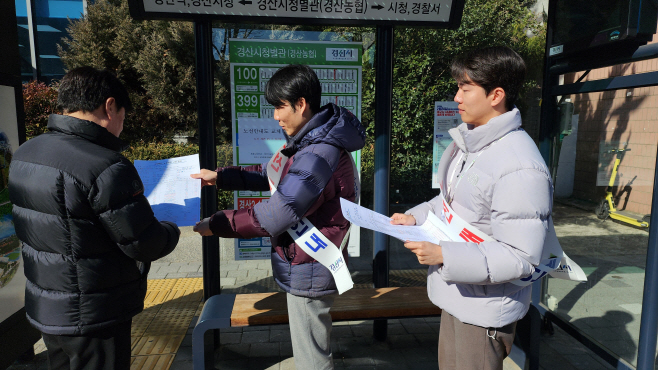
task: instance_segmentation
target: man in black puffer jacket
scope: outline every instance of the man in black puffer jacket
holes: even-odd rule
[[[142,311],[150,262],[170,253],[178,242],[180,231],[174,223],[157,221],[143,192],[143,185],[134,165],[119,153],[126,147],[118,138],[123,128],[125,112],[132,107],[127,92],[119,80],[108,71],[100,71],[90,67],[82,67],[69,71],[60,84],[58,102],[65,115],[50,115],[48,125],[50,131],[26,142],[16,151],[10,167],[9,188],[16,234],[23,243],[26,283],[25,308],[29,322],[41,331],[47,348],[50,369],[130,369],[130,329],[132,317]]]

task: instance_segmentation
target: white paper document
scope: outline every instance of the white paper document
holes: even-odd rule
[[[421,226],[390,225],[391,218],[368,209],[347,200],[341,198],[341,206],[343,215],[347,220],[356,225],[392,236],[402,241],[426,241],[436,243],[442,240],[455,240],[450,237],[451,231],[444,227],[442,222],[437,216],[430,212],[427,221]]]
[[[252,164],[260,164],[268,161],[286,141],[283,130],[279,125],[278,121],[270,118],[238,118],[238,128],[237,133],[239,161],[239,165]]]
[[[198,154],[161,160],[135,160],[134,164],[144,185],[144,192],[158,220],[175,222],[179,226],[191,226],[200,220],[200,197],[201,189],[200,180],[191,178],[189,174],[200,173],[199,159]]]

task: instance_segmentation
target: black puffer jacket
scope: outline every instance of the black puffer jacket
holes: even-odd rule
[[[143,185],[135,168],[120,152],[124,144],[104,128],[92,122],[61,115],[51,115],[48,124],[50,132],[29,140],[16,151],[10,166],[9,185],[10,200],[13,204],[13,219],[17,236],[23,243],[23,254],[27,279],[25,305],[29,321],[41,332],[58,335],[83,335],[129,319],[142,311],[150,262],[171,253],[178,241],[179,233],[176,224],[157,221],[143,192]]]

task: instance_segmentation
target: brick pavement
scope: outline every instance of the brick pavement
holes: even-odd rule
[[[369,369],[437,369],[436,359],[439,318],[392,320],[388,320],[388,336],[385,342],[374,341],[372,334],[373,321],[336,322],[333,327],[332,344],[336,369],[364,370]],[[221,345],[215,356],[215,366],[221,369],[256,369],[281,370],[294,369],[288,325],[273,325],[257,327],[233,328],[222,330],[220,336]],[[555,326],[555,334],[542,336],[540,359],[540,370],[613,369],[581,344]],[[220,264],[220,285],[224,292],[243,293],[275,291],[279,289],[273,280],[269,261],[233,261],[231,252],[221,251],[224,258]],[[168,261],[153,262],[148,279],[166,279],[203,277],[201,261],[185,262],[172,259]],[[192,366],[191,334],[197,317],[190,324],[187,334],[176,355],[170,370],[191,370]],[[414,281],[418,267],[405,260],[398,270],[391,270],[391,285],[402,286]],[[35,346],[36,358],[23,364],[16,363],[6,370],[38,370],[47,369],[44,344],[40,340]],[[353,276],[356,284],[368,284],[372,281],[369,273],[363,271],[368,269],[367,256],[356,261]],[[508,358],[505,363],[505,370],[516,370],[520,368]],[[400,259],[393,256],[397,252],[392,252],[392,263],[400,263]],[[191,248],[201,248],[191,239]],[[368,256],[367,249],[361,255]],[[229,246],[233,243],[221,243]]]

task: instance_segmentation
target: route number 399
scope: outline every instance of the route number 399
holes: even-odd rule
[[[239,107],[254,107],[258,106],[258,96],[256,95],[248,95],[236,94],[236,105]]]

